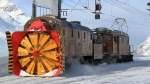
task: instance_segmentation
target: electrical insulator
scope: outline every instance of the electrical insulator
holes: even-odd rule
[[[150,2],[147,3],[148,9],[146,10],[150,11]]]
[[[95,0],[95,19],[100,19],[100,12],[102,7],[100,1],[101,0]]]
[[[100,11],[101,9],[101,4],[96,4],[96,11]]]
[[[150,2],[148,2],[147,5],[150,6]]]
[[[100,14],[95,14],[95,19],[100,19]]]

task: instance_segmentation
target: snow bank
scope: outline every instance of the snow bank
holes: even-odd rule
[[[137,50],[137,54],[139,55],[146,56],[150,56],[150,37],[148,37],[145,41],[140,44]]]

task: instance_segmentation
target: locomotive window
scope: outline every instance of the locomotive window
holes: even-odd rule
[[[91,33],[91,37],[90,35],[91,40],[93,40],[93,35]]]
[[[117,42],[117,37],[114,37],[114,41]]]
[[[72,36],[71,34],[72,38],[74,36],[73,29],[72,30]]]
[[[80,38],[80,32],[78,30],[78,38]]]
[[[84,31],[84,40],[86,37],[86,33]]]

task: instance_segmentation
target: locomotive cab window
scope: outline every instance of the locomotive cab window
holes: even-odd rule
[[[90,38],[92,41],[93,39],[93,35],[91,33]]]
[[[84,31],[84,39],[86,39],[86,33]]]
[[[80,38],[80,32],[78,30],[78,38]]]
[[[73,30],[74,32],[74,30],[72,28],[71,35],[73,38],[74,36]]]

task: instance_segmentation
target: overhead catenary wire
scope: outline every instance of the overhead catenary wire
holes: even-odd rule
[[[128,9],[117,3],[112,0],[106,1],[108,0],[104,0],[105,2],[119,9],[121,9],[131,14],[133,14],[133,12]]]
[[[128,20],[126,21],[133,23],[131,24],[135,24],[141,26],[150,26],[142,23],[139,23],[136,21],[126,19]],[[117,16],[108,14],[107,13],[103,13],[106,15],[114,18],[119,18]]]
[[[82,5],[83,1],[82,3],[82,0],[81,0],[77,1],[77,2],[78,4],[76,4],[83,8],[86,9],[88,9],[90,5],[90,0],[86,0],[86,2],[84,1],[86,5],[87,6]],[[76,1],[72,0],[69,1],[74,4],[75,3],[76,3]],[[79,3],[78,3],[79,1],[81,2]]]
[[[134,13],[135,15],[135,12],[131,11],[127,11],[131,9],[132,8],[125,9],[119,6],[118,7],[118,3],[117,5],[115,1],[115,3],[113,2],[114,3],[109,2],[114,0],[108,0],[110,1],[105,0],[104,1],[110,5],[118,8],[124,10],[129,13],[133,15]],[[150,26],[142,23],[138,23],[137,21],[131,21],[130,19],[130,22],[137,23],[139,25],[148,26]],[[111,14],[111,15],[104,13],[106,15],[113,16],[111,17],[117,18],[117,17]],[[142,17],[143,20],[147,19],[147,21],[149,17],[144,18]],[[136,12],[136,16],[138,15]],[[119,0],[117,0],[117,1],[118,1]],[[120,5],[120,4],[119,3],[119,5]],[[140,14],[140,16],[141,16],[141,15]],[[135,16],[134,15],[134,17],[135,17]],[[145,17],[145,16],[144,15],[144,17]],[[139,18],[139,17],[138,16],[138,18]],[[140,19],[141,19],[141,18],[140,17]],[[133,20],[133,19],[132,18],[132,20]]]
[[[144,15],[148,16],[150,15],[146,14],[147,13],[143,11],[127,3],[123,2],[119,0],[114,0],[117,2],[121,4],[126,5],[126,7],[131,8],[136,11]]]
[[[125,10],[126,12],[129,12],[131,14],[136,13],[131,11],[128,11],[128,9],[127,8],[123,8],[117,5],[113,4],[114,2],[112,3],[110,2],[108,2],[113,0],[109,0],[109,1],[105,0],[104,1],[107,3],[118,8],[117,8]],[[140,26],[150,26],[143,23],[140,23],[136,21],[133,21],[133,20],[127,20],[128,22],[131,22],[132,24],[135,24]],[[93,14],[92,12],[93,12],[94,10],[91,9],[90,8],[88,10],[77,10],[81,12],[84,12],[89,14]],[[104,15],[110,16],[114,18],[118,18],[119,17],[112,14],[104,13]],[[77,3],[74,0],[70,0],[70,4],[67,3],[63,3],[68,6],[68,7],[73,5],[71,5],[71,2],[73,4],[73,3]],[[80,5],[78,4],[80,7],[83,7]],[[106,20],[102,20],[106,22]],[[108,21],[108,22],[111,22],[111,21]],[[118,1],[118,0],[117,0]],[[115,2],[116,3],[116,2]],[[130,10],[130,9],[129,9]]]
[[[74,5],[72,9],[74,9],[79,5],[77,4],[81,3],[81,0],[78,0],[76,4]]]
[[[68,3],[64,2],[62,3],[66,5],[70,8],[68,10],[72,11],[75,10],[88,10],[88,8],[84,8],[81,4],[82,3],[81,0],[76,1],[70,0],[70,2]],[[88,3],[89,3],[89,2],[88,1]],[[73,5],[74,4],[76,5]],[[77,9],[77,7],[78,7],[78,8]],[[80,7],[80,8],[79,9],[79,7]]]
[[[150,20],[150,19],[149,15],[132,6],[128,4],[128,5],[124,3],[120,3],[122,2],[118,0],[117,1],[115,0],[108,0],[110,1],[105,0],[106,2],[114,6],[127,12],[132,15],[135,14],[137,15],[135,16],[142,16],[141,20],[142,19],[144,19],[145,21],[145,19]],[[144,17],[145,17],[146,18],[144,18]]]
[[[118,8],[125,10],[127,12],[131,13],[132,14],[136,12],[131,11],[131,8],[134,8],[134,9],[138,10],[138,9],[128,4],[131,8],[123,7],[122,4],[125,5],[125,3],[123,3],[123,2],[121,3],[121,1],[117,0],[114,1],[114,0],[109,0],[108,2],[107,0],[104,0],[106,2]],[[74,4],[74,3],[77,3],[74,0],[70,0],[70,2]],[[80,5],[80,7],[82,7],[82,5],[81,4],[77,4]],[[89,9],[90,11],[94,11],[94,10]],[[119,4],[117,2],[120,2],[121,4]],[[79,0],[78,2],[80,1],[81,2],[81,0]],[[69,5],[69,6],[72,6],[72,5]],[[82,11],[82,9],[80,9]],[[147,15],[146,13],[145,15]],[[113,2],[111,3],[111,2]],[[66,4],[66,3],[65,4]],[[68,5],[68,4],[67,4]],[[73,10],[73,9],[72,9]],[[78,9],[79,10],[79,9]],[[143,13],[144,13],[144,12]]]
[[[88,8],[83,7],[80,2],[82,1],[80,0],[79,0],[76,2],[74,0],[70,0],[70,3],[63,2],[63,4],[64,4],[68,7],[70,8],[68,9],[63,9],[61,10],[65,10],[69,11],[70,14],[69,15],[74,11],[78,11],[86,13],[93,14],[92,12],[95,10],[92,10],[89,8],[90,5],[88,5],[88,6]],[[73,4],[75,3],[77,4],[75,4],[73,8],[72,5]],[[90,4],[90,2],[89,0],[88,0],[88,4],[89,4]],[[77,7],[78,5],[78,9]]]

